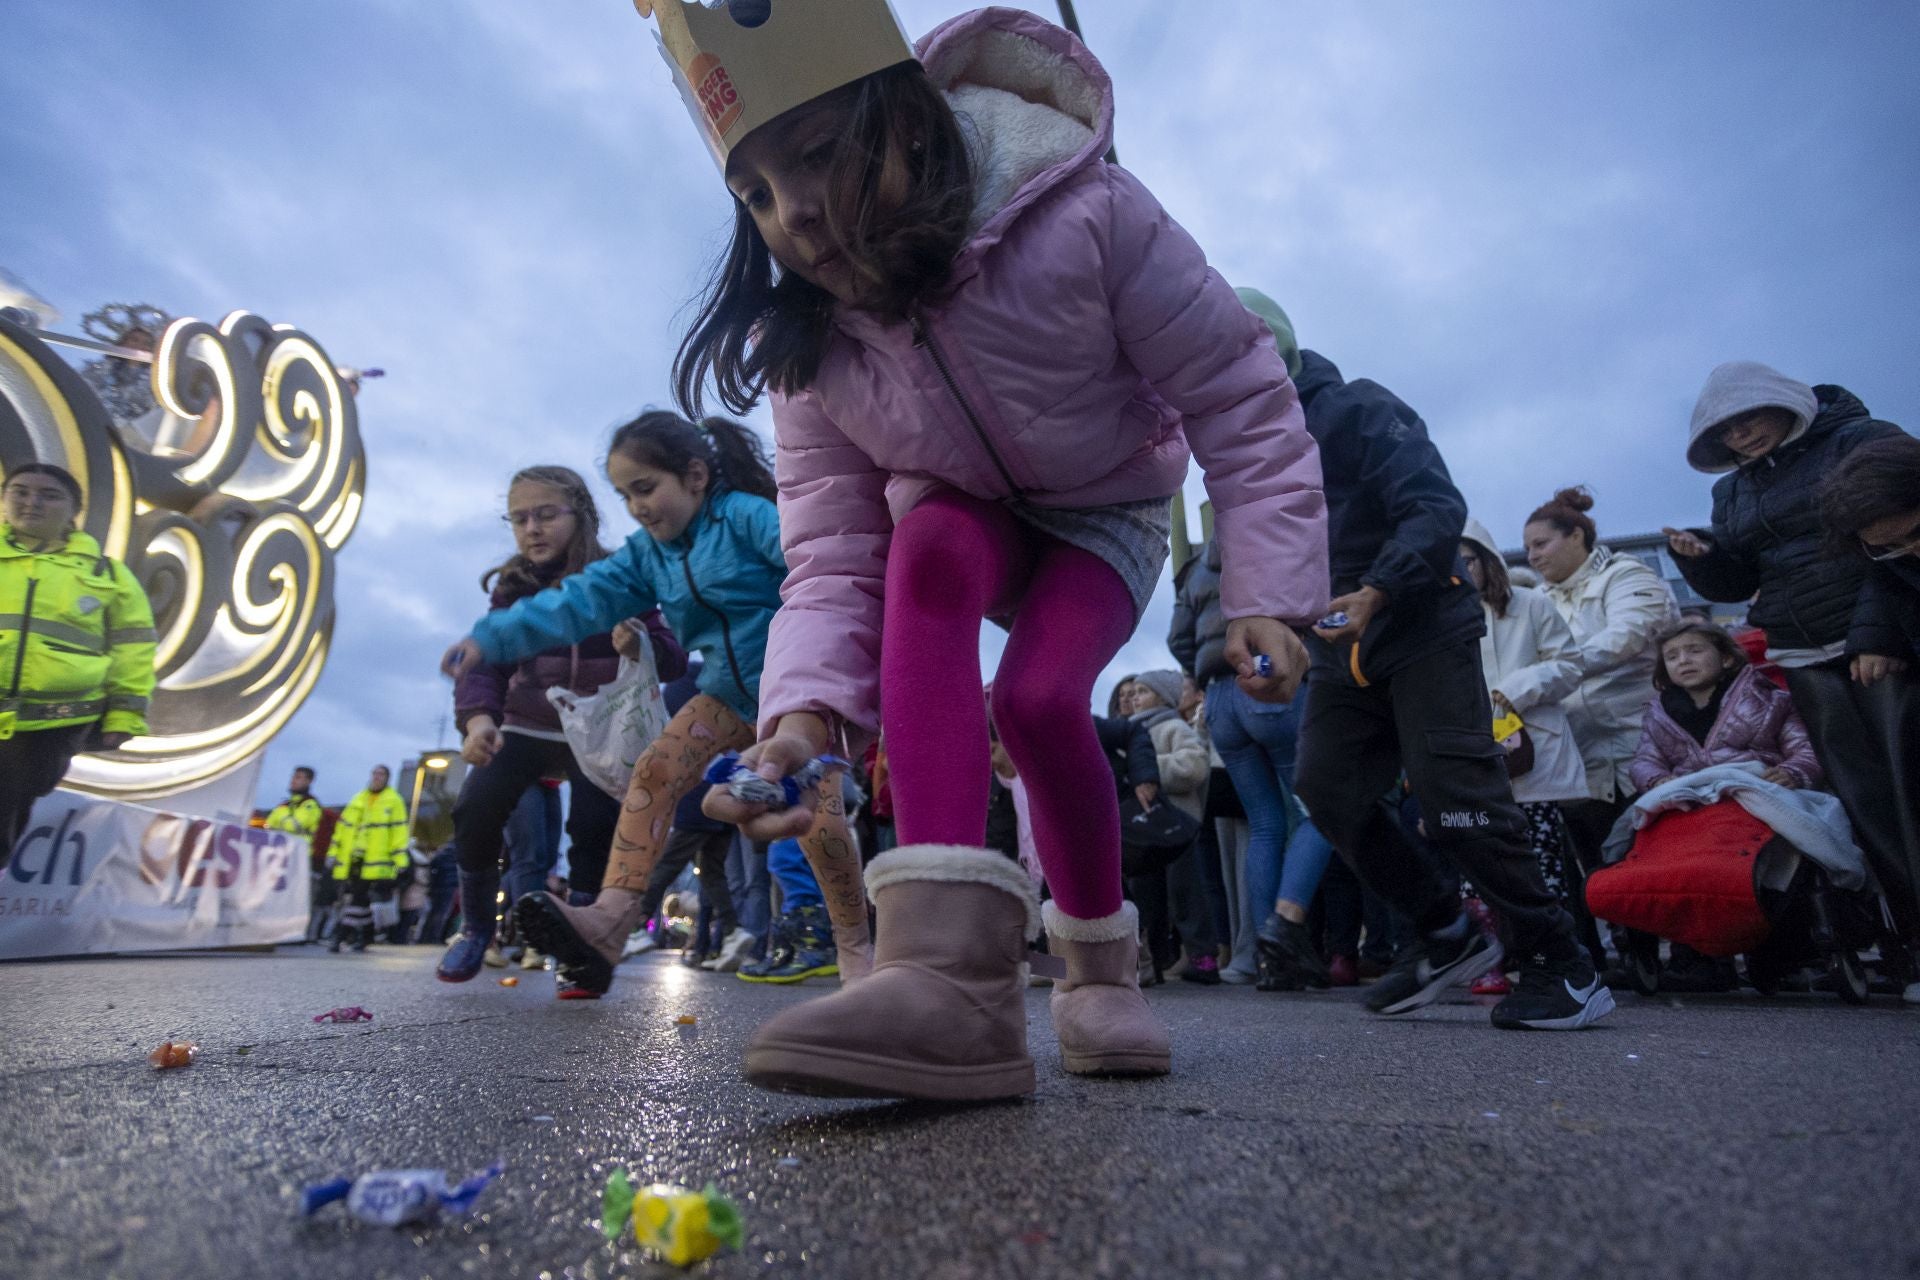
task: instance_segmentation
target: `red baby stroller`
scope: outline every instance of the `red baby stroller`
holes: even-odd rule
[[[1651,996],[1660,990],[1660,939],[1683,943],[1710,958],[1744,957],[1747,981],[1764,994],[1773,994],[1786,978],[1810,966],[1823,968],[1843,1000],[1861,1005],[1869,995],[1869,977],[1858,952],[1879,940],[1877,897],[1863,866],[1822,865],[1732,798],[1692,808],[1660,811],[1635,834],[1625,858],[1592,874],[1585,884],[1590,912],[1628,931],[1624,958],[1634,989]]]

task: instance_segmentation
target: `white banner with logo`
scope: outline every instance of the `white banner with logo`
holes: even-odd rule
[[[57,791],[36,804],[29,827],[0,874],[0,959],[253,945],[298,941],[304,936],[310,901],[308,842],[301,836],[174,814]]]

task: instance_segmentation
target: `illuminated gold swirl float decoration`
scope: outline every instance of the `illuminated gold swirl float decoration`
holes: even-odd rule
[[[367,473],[353,397],[319,344],[295,329],[237,311],[216,326],[190,318],[173,321],[162,334],[151,371],[157,410],[131,427],[119,427],[81,376],[31,332],[0,316],[0,470],[32,460],[56,463],[75,473],[88,497],[82,524],[112,556],[124,560],[149,594],[158,628],[158,681],[149,716],[151,733],[115,751],[76,758],[65,785],[122,800],[156,797],[205,783],[243,764],[261,750],[309,695],[326,660],[334,618],[333,557],[349,538],[360,512]]]

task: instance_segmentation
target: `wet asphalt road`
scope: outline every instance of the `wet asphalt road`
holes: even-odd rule
[[[1885,999],[1855,1010],[1829,996],[1634,998],[1599,1029],[1572,1035],[1498,1033],[1468,998],[1395,1021],[1368,1017],[1352,993],[1283,996],[1170,984],[1150,995],[1175,1032],[1176,1075],[1160,1082],[1086,1082],[1060,1074],[1042,990],[1030,993],[1030,1029],[1041,1085],[1033,1100],[971,1110],[769,1096],[737,1078],[742,1042],[761,1017],[809,993],[688,971],[658,955],[629,963],[606,1001],[557,1003],[542,973],[505,990],[495,970],[463,988],[436,984],[425,948],[336,957],[299,950],[19,964],[0,966],[0,1133],[0,1275],[11,1278],[602,1277],[677,1274],[598,1235],[599,1187],[615,1164],[650,1179],[722,1185],[745,1209],[748,1248],[699,1269],[707,1277],[1254,1276],[1883,1277],[1920,1274],[1920,1011]],[[396,1231],[296,1213],[301,1185],[366,1168],[440,1166],[462,1176],[500,1158],[509,1166],[470,1218]],[[167,1037],[196,1039],[204,1052],[190,1069],[154,1072],[145,1054]],[[314,1025],[312,1013],[357,1003],[377,1014],[371,1025]]]

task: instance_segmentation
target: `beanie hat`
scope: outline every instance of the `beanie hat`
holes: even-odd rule
[[[1738,361],[1721,364],[1711,372],[1692,412],[1687,460],[1694,469],[1711,474],[1736,470],[1741,460],[1719,438],[1719,428],[1730,419],[1760,408],[1779,408],[1792,413],[1795,422],[1783,443],[1796,439],[1806,432],[1820,405],[1812,388],[1758,362]]]
[[[1291,321],[1281,306],[1260,291],[1249,288],[1237,288],[1235,292],[1245,306],[1264,322],[1273,333],[1278,350],[1285,362],[1290,378],[1297,378],[1302,370],[1299,348]]]
[[[1184,686],[1184,678],[1180,672],[1172,669],[1161,669],[1141,673],[1132,677],[1134,682],[1143,685],[1159,696],[1168,708],[1179,708]]]

